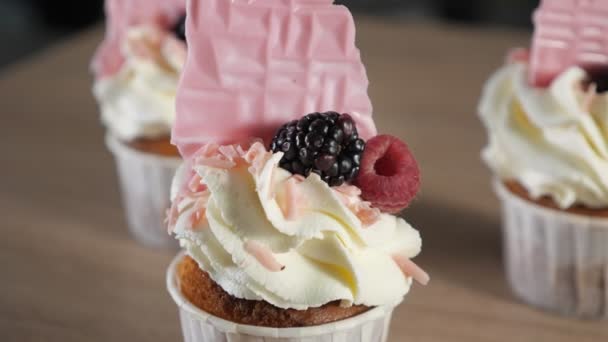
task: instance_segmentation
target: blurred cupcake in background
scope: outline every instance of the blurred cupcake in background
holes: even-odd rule
[[[107,26],[105,39],[94,56],[92,67],[95,78],[93,92],[100,106],[102,123],[107,127],[106,144],[115,157],[129,226],[136,239],[145,244],[153,246],[175,245],[167,235],[163,222],[166,211],[170,205],[168,197],[172,177],[181,160],[178,151],[170,142],[170,134],[175,116],[175,98],[178,80],[186,58],[185,25],[185,0],[106,0]]]
[[[485,85],[479,107],[479,114],[489,133],[489,144],[483,151],[483,159],[496,175],[495,189],[502,203],[505,257],[508,278],[515,293],[526,302],[535,306],[564,314],[587,318],[608,318],[608,92],[608,44],[604,38],[608,26],[608,3],[597,1],[555,1],[544,0],[535,14],[536,28],[532,50],[516,49],[509,55],[508,63],[495,73]]]
[[[426,285],[430,277],[411,260],[421,251],[421,235],[402,218],[394,215],[407,207],[420,186],[419,166],[405,143],[395,137],[376,134],[365,68],[355,44],[355,25],[348,8],[332,4],[333,0],[251,0],[245,1],[189,0],[187,27],[189,43],[188,57],[177,97],[177,115],[172,137],[186,160],[177,172],[172,189],[173,204],[168,217],[169,228],[184,249],[168,268],[167,281],[169,292],[178,306],[185,341],[296,342],[350,341],[386,342],[393,309],[402,302],[415,280]]]

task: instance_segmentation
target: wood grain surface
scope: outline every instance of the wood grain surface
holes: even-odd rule
[[[176,307],[165,291],[165,270],[175,251],[149,250],[131,240],[125,225],[112,158],[103,144],[103,131],[90,90],[92,81],[87,71],[88,62],[103,33],[100,27],[68,40],[36,56],[0,71],[0,230],[0,341],[39,341],[181,341]],[[508,47],[527,45],[529,33],[381,21],[365,18],[358,21],[358,40],[371,82],[370,90],[380,131],[403,137],[415,153],[424,172],[422,194],[403,216],[423,233],[423,253],[417,261],[433,275],[429,287],[415,286],[393,319],[391,341],[526,341],[579,342],[608,340],[608,325],[603,322],[577,321],[541,312],[520,303],[512,297],[503,275],[498,203],[490,189],[490,175],[480,161],[479,152],[487,137],[476,116],[476,103],[484,80],[499,66]]]

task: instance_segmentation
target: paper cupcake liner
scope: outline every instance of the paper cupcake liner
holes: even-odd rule
[[[169,157],[147,153],[136,150],[121,142],[112,135],[106,135],[106,145],[114,155],[129,228],[132,234],[137,241],[143,244],[154,247],[167,247],[178,248],[178,242],[168,234],[165,223],[166,211],[170,206],[170,187],[175,172],[181,163],[181,159],[176,157]]]
[[[182,330],[185,342],[207,342],[211,341],[234,342],[387,342],[390,322],[394,307],[378,307],[360,315],[345,320],[318,326],[298,328],[270,328],[239,324],[222,319],[205,312],[193,305],[182,295],[179,284],[179,279],[176,273],[177,265],[185,255],[183,252],[178,254],[169,267],[167,274],[167,283],[168,291],[178,307]]]
[[[503,218],[504,250],[507,276],[511,286],[516,295],[529,304],[544,309],[567,315],[591,319],[608,319],[608,219],[583,216],[539,206],[513,194],[500,182],[496,180],[494,187],[502,203]]]

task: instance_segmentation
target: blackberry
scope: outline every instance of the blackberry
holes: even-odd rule
[[[333,112],[311,113],[298,120],[292,121],[282,126],[277,132],[271,143],[271,151],[285,153],[278,165],[292,173],[307,176],[311,173],[316,173],[327,183],[331,186],[338,186],[356,178],[360,167],[361,157],[365,147],[365,142],[359,138],[355,122],[350,115]]]
[[[592,67],[587,70],[589,76],[588,83],[593,83],[596,87],[596,91],[598,94],[602,94],[608,91],[608,69],[601,67]]]
[[[181,16],[180,16],[178,20],[174,25],[172,29],[173,32],[177,38],[185,42],[186,40],[186,36],[185,29],[186,31],[185,24],[186,20],[186,16],[185,14]]]

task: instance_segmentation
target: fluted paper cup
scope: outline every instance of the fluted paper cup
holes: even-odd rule
[[[122,196],[129,228],[131,233],[138,242],[153,247],[163,247],[178,248],[178,242],[168,234],[165,223],[166,211],[170,206],[170,187],[175,172],[181,163],[181,158],[157,155],[136,150],[123,143],[109,133],[106,137],[106,144],[115,157],[117,171],[121,187]]]
[[[502,203],[503,218],[504,250],[507,276],[514,293],[525,302],[536,307],[571,316],[590,319],[608,319],[608,219],[579,215],[540,206],[523,199],[512,193],[499,181],[495,181],[494,188]]]
[[[185,342],[207,342],[214,341],[237,342],[370,342],[386,342],[388,337],[390,321],[394,307],[378,307],[351,318],[336,322],[312,327],[294,328],[270,328],[239,324],[225,320],[202,311],[191,303],[182,295],[176,270],[179,263],[184,256],[182,251],[173,261],[169,267],[167,274],[167,283],[168,291],[178,307],[183,335]]]

